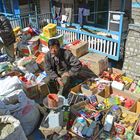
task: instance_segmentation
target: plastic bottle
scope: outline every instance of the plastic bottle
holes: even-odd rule
[[[120,117],[121,117],[122,111],[120,107],[116,105],[115,105],[111,107],[110,112],[114,118],[114,121],[117,122],[118,122]]]
[[[110,132],[114,123],[113,115],[109,113],[106,117],[105,119],[104,128],[105,131]]]
[[[94,120],[90,125],[87,131],[86,136],[88,138],[89,138],[94,134],[96,126],[96,122]]]

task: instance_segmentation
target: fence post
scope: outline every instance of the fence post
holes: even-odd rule
[[[78,32],[80,31],[81,27],[82,26],[78,25],[76,27]],[[77,40],[81,39],[80,38],[80,34],[81,33],[77,33]]]
[[[117,55],[118,59],[120,59],[120,54],[121,44],[122,38],[123,24],[123,19],[124,13],[122,11],[120,14],[120,18],[119,31],[119,37],[118,42]]]
[[[37,10],[37,6],[35,4],[35,15],[37,28],[39,29],[38,17]]]

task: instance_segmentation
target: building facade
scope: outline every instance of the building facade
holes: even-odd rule
[[[132,78],[132,79],[139,80],[140,78],[140,60],[139,62],[140,56],[140,0],[132,0],[132,17],[131,24],[129,24],[129,30],[126,42],[125,49],[125,55],[123,67],[124,72],[126,72],[126,75]]]
[[[31,12],[38,11],[36,12],[40,13],[40,0],[25,0],[27,1],[19,0],[0,0],[0,12],[7,14],[21,15],[19,14],[23,15],[29,13],[33,13]]]
[[[37,28],[39,24],[40,25],[44,25],[48,23],[49,19],[60,21],[58,25],[59,33],[64,34],[64,38],[69,42],[73,41],[73,39],[84,39],[89,41],[91,46],[89,46],[90,50],[94,52],[98,52],[102,54],[106,55],[110,58],[116,60],[120,60],[120,50],[123,50],[124,46],[124,37],[121,35],[125,33],[127,35],[128,28],[131,18],[131,4],[132,6],[131,0],[74,0],[29,0],[25,1],[19,0],[0,0],[1,6],[0,11],[7,13],[23,15],[34,12],[39,13],[34,15],[30,16],[25,19],[18,18],[19,24],[22,28],[29,25],[30,21],[34,21],[32,25],[36,22]],[[67,28],[63,28],[61,23],[65,20],[67,24]],[[69,30],[70,25],[75,26],[75,30]],[[66,36],[69,34],[70,39]],[[44,16],[46,12],[48,16]],[[83,29],[87,29],[84,32]],[[84,8],[84,13],[83,11]]]

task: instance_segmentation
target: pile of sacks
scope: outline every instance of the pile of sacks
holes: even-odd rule
[[[38,123],[38,122],[40,118],[40,113],[37,107],[35,102],[32,100],[26,97],[26,95],[22,89],[22,84],[18,78],[18,77],[15,76],[13,77],[8,76],[8,77],[0,79],[0,115],[4,116],[5,115],[11,115],[20,121],[22,127],[26,136],[27,136],[32,133]]]

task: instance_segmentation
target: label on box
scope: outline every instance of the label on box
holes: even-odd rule
[[[123,90],[124,86],[125,85],[121,83],[116,81],[113,81],[111,85],[113,87],[120,90]]]

